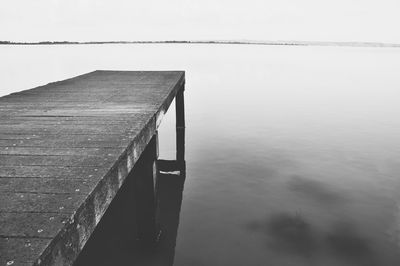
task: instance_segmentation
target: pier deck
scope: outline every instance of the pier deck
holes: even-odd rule
[[[96,71],[73,78],[5,96],[0,98],[0,265],[71,265],[85,244],[119,189],[150,141],[154,136],[164,114],[175,97],[177,97],[177,104],[183,100],[184,72],[178,71],[164,72]],[[178,116],[177,124],[183,119]]]

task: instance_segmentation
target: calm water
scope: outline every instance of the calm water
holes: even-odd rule
[[[186,70],[186,150],[187,172],[175,249],[174,265],[270,265],[274,266],[301,265],[400,265],[400,49],[261,46],[196,45],[106,45],[102,46],[70,46],[0,47],[0,91],[1,95],[98,69],[141,70]],[[171,107],[160,128],[160,158],[173,158],[175,151],[174,111]],[[145,265],[164,265],[151,262],[151,255]]]

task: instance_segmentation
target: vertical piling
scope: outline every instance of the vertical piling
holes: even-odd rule
[[[177,150],[176,158],[178,165],[182,166],[184,165],[185,151],[185,121],[184,100],[184,84],[181,89],[177,93],[175,100],[176,106],[176,152]]]

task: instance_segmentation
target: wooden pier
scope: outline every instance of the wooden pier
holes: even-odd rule
[[[146,202],[149,208],[136,208],[138,220],[136,225],[144,241],[153,242],[157,236],[156,182],[154,178],[155,162],[158,156],[157,129],[171,102],[176,98],[177,132],[177,161],[158,161],[159,167],[167,172],[175,170],[185,171],[184,160],[184,109],[183,96],[185,77],[182,71],[141,72],[137,71],[96,71],[84,75],[13,94],[0,98],[0,265],[72,265],[81,251],[119,190],[131,175],[137,202]]]

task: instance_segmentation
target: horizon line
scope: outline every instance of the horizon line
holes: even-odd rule
[[[400,43],[369,42],[357,41],[307,41],[285,40],[272,41],[246,40],[161,40],[123,41],[118,41],[112,40],[114,41],[39,41],[33,42],[11,41],[0,41],[0,45],[83,45],[94,44],[98,45],[103,44],[227,44],[250,45],[277,45],[300,46],[332,46],[355,47],[385,47],[400,48]]]

